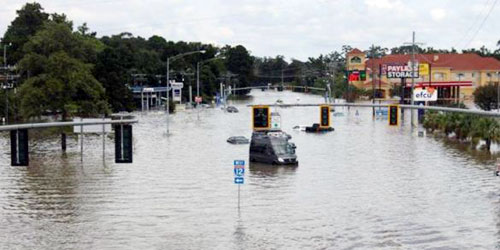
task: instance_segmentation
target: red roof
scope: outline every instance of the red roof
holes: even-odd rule
[[[348,55],[353,54],[365,54],[363,52],[356,48],[353,49],[349,52],[347,53]]]
[[[453,70],[493,70],[500,71],[500,61],[492,57],[482,57],[474,53],[468,53],[464,54],[416,54],[414,59],[420,63],[429,63],[433,67],[445,67],[450,68]],[[406,55],[397,54],[393,55],[388,55],[378,59],[374,59],[373,62],[377,69],[379,64],[400,63],[408,63],[411,59],[411,55]],[[372,60],[368,60],[365,65],[369,68],[372,64]]]

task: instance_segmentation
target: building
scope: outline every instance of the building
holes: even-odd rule
[[[489,83],[496,84],[500,83],[500,61],[492,57],[482,57],[473,53],[467,53],[465,54],[415,54],[415,61],[419,64],[420,68],[418,78],[415,78],[415,85],[425,87],[431,86],[437,88],[439,100],[449,100],[462,101],[472,99],[472,94],[476,87],[489,84]],[[391,97],[391,91],[400,88],[404,94],[405,98],[409,98],[409,89],[411,85],[412,78],[388,78],[387,71],[387,65],[411,65],[411,55],[395,54],[397,55],[387,55],[381,58],[373,59],[367,59],[367,55],[358,49],[354,49],[346,55],[346,67],[349,72],[348,78],[349,82],[359,88],[370,89],[375,89],[376,93],[376,97],[387,99]],[[406,86],[405,90],[400,86]]]

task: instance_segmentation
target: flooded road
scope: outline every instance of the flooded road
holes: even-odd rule
[[[324,102],[319,96],[286,92],[252,92],[252,98],[234,103],[240,113],[226,113],[218,108],[201,111],[199,122],[195,111],[180,112],[172,116],[170,127],[171,135],[165,137],[166,121],[163,112],[136,113],[141,123],[134,125],[134,164],[114,164],[113,139],[106,139],[106,163],[103,167],[101,137],[88,135],[85,139],[84,164],[80,163],[79,147],[74,139],[68,141],[68,153],[63,158],[57,139],[41,142],[31,142],[31,167],[10,167],[9,142],[5,134],[0,139],[0,248],[5,249],[343,249],[500,249],[500,178],[492,176],[495,160],[488,156],[472,155],[432,137],[417,137],[408,126],[389,127],[386,120],[372,120],[371,108],[360,108],[358,117],[353,108],[342,117],[332,117],[333,134],[309,134],[291,130],[294,125],[309,125],[319,120],[319,107],[276,109],[281,115],[283,129],[293,136],[291,141],[297,145],[298,167],[273,167],[255,164],[247,166],[245,184],[241,186],[241,208],[237,208],[237,185],[233,184],[233,159],[248,159],[248,145],[232,145],[225,142],[228,137],[239,135],[251,137],[250,109],[246,104],[271,103],[280,98],[286,103],[313,103]]]

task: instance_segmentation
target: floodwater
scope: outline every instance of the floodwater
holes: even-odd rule
[[[420,137],[405,124],[401,127],[389,127],[386,120],[373,120],[370,108],[344,110],[345,117],[332,117],[335,131],[327,134],[309,134],[292,130],[293,125],[309,125],[319,120],[319,107],[276,109],[282,115],[282,128],[293,136],[292,140],[297,146],[299,167],[278,167],[254,164],[248,165],[248,145],[232,145],[225,142],[228,137],[238,135],[251,136],[249,103],[271,103],[280,98],[286,103],[321,103],[323,99],[315,95],[257,90],[252,92],[252,98],[234,103],[240,113],[226,113],[220,109],[203,110],[198,121],[196,111],[179,112],[171,117],[170,136],[165,136],[166,120],[163,112],[136,113],[141,123],[134,125],[134,164],[115,164],[112,137],[106,137],[106,159],[103,165],[102,138],[97,135],[87,135],[84,140],[84,161],[80,162],[79,145],[75,138],[69,139],[67,155],[63,155],[59,149],[58,138],[45,141],[31,141],[31,167],[10,167],[8,136],[0,136],[0,249],[500,249],[500,178],[493,176],[495,158],[471,153],[432,137]],[[238,186],[233,183],[233,163],[235,159],[247,160],[245,184],[241,186],[241,204],[238,210]]]

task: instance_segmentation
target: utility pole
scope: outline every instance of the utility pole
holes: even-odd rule
[[[407,44],[411,44],[412,48],[411,53],[412,53],[411,62],[412,72],[410,97],[411,99],[410,104],[413,105],[414,105],[414,99],[413,94],[415,82],[415,77],[414,77],[416,72],[415,71],[415,45],[423,45],[423,43],[416,43],[415,40],[415,31],[413,31],[412,36],[412,42],[410,43],[404,43]],[[411,118],[411,126],[413,127],[416,125],[414,119],[414,114],[415,110],[411,109],[413,110],[410,110]]]
[[[284,73],[284,69],[282,69],[281,72],[281,86],[283,86],[284,82],[284,75],[283,77]]]
[[[12,44],[6,45],[8,44],[4,44],[4,52],[3,56],[4,66],[4,70],[5,84],[4,82],[5,96],[6,105],[5,110],[5,118],[6,124],[9,124],[9,111],[8,92],[8,87],[9,89],[8,82],[8,76],[7,63],[6,50],[7,46],[9,46]]]
[[[372,89],[372,103],[375,104],[375,87],[374,70],[375,72],[374,65],[374,58],[375,60],[374,51],[374,46],[372,43],[371,52],[371,71]],[[375,107],[372,107],[372,116],[375,117]]]
[[[412,70],[412,76],[411,81],[412,79],[410,95],[411,99],[411,103],[412,107],[414,104],[414,96],[413,96],[415,80],[415,39],[415,33],[413,30],[412,37],[412,66],[411,64]],[[412,128],[414,125],[414,111],[413,109],[409,112],[411,112],[411,122]]]
[[[167,74],[166,78],[167,84],[167,89],[166,93],[167,95],[166,99],[167,105],[167,136],[169,133],[169,117],[170,113],[169,108],[170,104],[169,106],[170,87],[169,70],[169,68],[170,58],[167,58]]]
[[[196,96],[199,96],[199,73],[200,69],[199,71],[200,66],[200,62],[197,62],[197,89]]]

